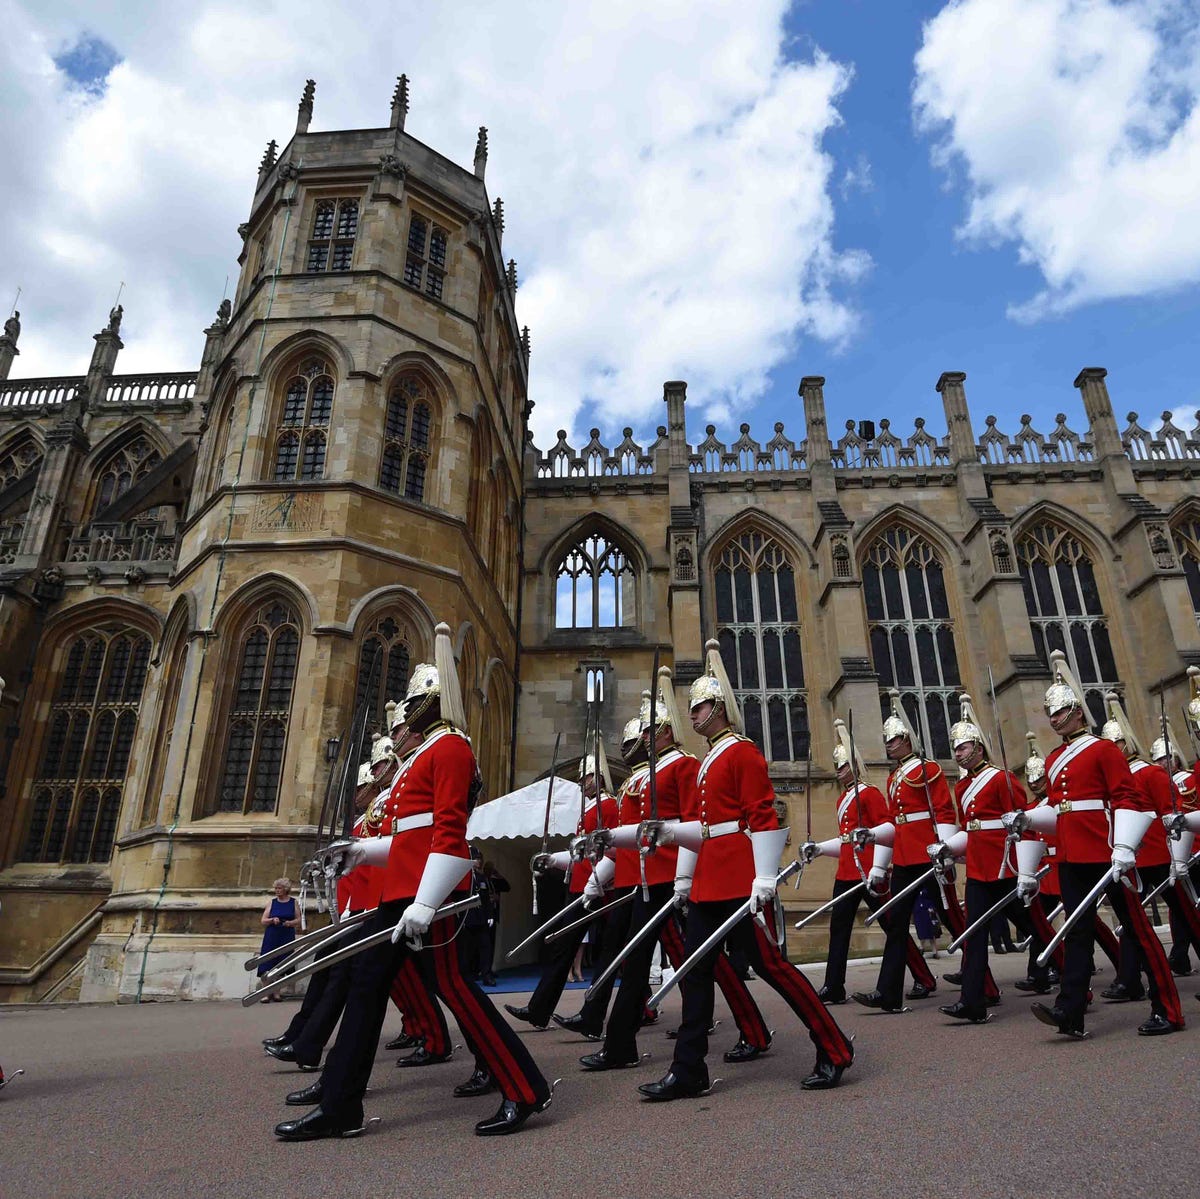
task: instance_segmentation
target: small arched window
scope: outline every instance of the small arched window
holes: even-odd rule
[[[593,532],[567,550],[556,568],[555,628],[566,629],[633,627],[636,620],[636,574],[625,550],[601,532]]]
[[[323,478],[328,428],[331,419],[335,387],[333,373],[329,363],[317,356],[304,361],[298,370],[287,379],[284,385],[281,412],[275,442],[274,467],[273,477],[275,481],[309,480]]]
[[[420,291],[433,298],[441,300],[443,294],[447,265],[448,231],[415,212],[410,220],[406,257],[403,280],[406,285]]]
[[[431,451],[433,411],[430,391],[422,378],[415,374],[406,374],[397,380],[390,393],[385,417],[384,440],[380,472],[380,487],[410,500],[423,501]]]
[[[296,610],[280,599],[264,601],[243,627],[239,637],[236,671],[224,726],[228,728],[221,757],[216,811],[236,813],[275,812],[278,800],[290,710],[299,654],[301,626]]]
[[[97,472],[96,498],[93,512],[98,513],[129,491],[132,486],[160,464],[161,457],[153,443],[142,435],[133,439],[111,456]]]
[[[1177,523],[1172,530],[1175,545],[1187,582],[1193,610],[1198,624],[1200,624],[1200,516],[1192,515]]]
[[[1071,532],[1051,521],[1041,521],[1029,528],[1017,542],[1018,565],[1036,650],[1048,669],[1050,652],[1061,649],[1083,689],[1093,724],[1099,725],[1105,718],[1104,694],[1119,683],[1118,676],[1092,559],[1081,541]]]
[[[949,726],[957,716],[960,677],[942,563],[933,545],[924,537],[902,525],[895,525],[879,535],[866,547],[862,572],[873,664],[883,689],[898,688],[905,711],[932,757],[950,758]],[[887,698],[881,695],[881,707],[887,711]]]
[[[804,760],[809,750],[809,730],[794,567],[780,543],[756,530],[748,530],[733,538],[718,556],[714,579],[718,637],[723,661],[743,714],[747,735],[759,745],[768,761]]]
[[[152,644],[145,634],[121,624],[106,624],[77,635],[68,646],[47,721],[33,795],[33,805],[23,853],[25,861],[85,863],[110,860]]]

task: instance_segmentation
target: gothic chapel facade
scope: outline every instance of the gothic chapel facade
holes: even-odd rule
[[[12,380],[20,323],[0,337],[0,845],[0,1001],[214,997],[243,993],[242,958],[258,944],[257,914],[272,880],[304,862],[355,700],[369,699],[376,721],[432,647],[435,622],[451,624],[470,726],[489,797],[526,783],[548,770],[556,732],[581,745],[587,699],[598,698],[609,746],[636,710],[657,648],[682,690],[700,670],[704,639],[718,637],[751,733],[767,753],[785,817],[803,828],[805,758],[812,753],[815,827],[830,822],[832,719],[853,709],[859,749],[882,776],[881,704],[894,686],[933,755],[945,760],[959,692],[985,697],[990,663],[1010,759],[1024,758],[1027,727],[1051,743],[1039,715],[1049,650],[1065,649],[1099,718],[1104,691],[1119,690],[1136,724],[1150,733],[1162,688],[1179,733],[1189,665],[1200,665],[1200,429],[1117,427],[1102,368],[1084,368],[1076,380],[1089,428],[1076,434],[1061,415],[1049,432],[974,430],[961,372],[938,379],[947,435],[850,422],[837,439],[827,429],[823,378],[800,382],[805,436],[687,437],[685,383],[664,385],[665,423],[646,447],[632,438],[536,448],[527,435],[529,337],[516,322],[516,263],[503,259],[503,206],[486,192],[487,133],[482,128],[469,171],[406,133],[407,82],[400,78],[387,128],[309,133],[314,86],[306,87],[292,141],[264,155],[243,237],[238,287],[208,330],[197,372],[119,375],[121,309],[113,309],[84,377]],[[828,880],[814,867],[796,903],[827,893]]]

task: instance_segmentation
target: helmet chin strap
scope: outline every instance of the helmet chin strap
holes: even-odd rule
[[[697,725],[694,726],[696,731],[704,735],[707,727],[715,716],[719,707],[723,713],[725,712],[724,703],[720,701],[713,701],[709,715]]]

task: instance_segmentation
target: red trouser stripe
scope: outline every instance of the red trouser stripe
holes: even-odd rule
[[[752,921],[756,945],[764,980],[785,999],[807,1027],[814,1044],[836,1066],[846,1067],[853,1061],[853,1050],[849,1041],[805,975],[784,958],[775,940],[773,910],[763,909],[770,933],[765,932],[757,921]]]
[[[922,985],[931,991],[936,990],[936,982],[920,948],[911,934],[908,939],[906,957],[907,965],[915,983]]]
[[[1163,946],[1152,926],[1138,895],[1129,891],[1125,896],[1127,912],[1125,926],[1137,940],[1145,956],[1147,969],[1152,973],[1157,988],[1158,1000],[1168,1021],[1179,1029],[1185,1025],[1177,988]]]
[[[439,1056],[449,1053],[451,1048],[448,1029],[440,1009],[427,987],[413,955],[406,957],[394,980],[391,992],[392,998],[404,1015],[405,1031],[410,1035],[423,1037],[427,1052]]]
[[[947,919],[955,938],[966,932],[967,924],[966,919],[955,889],[948,885],[941,889]],[[984,990],[985,998],[989,1000],[998,998],[1000,993],[989,966],[986,973]]]
[[[505,1099],[533,1104],[537,1099],[530,1082],[504,1042],[479,1000],[477,987],[474,992],[462,976],[457,945],[453,939],[457,923],[452,917],[434,923],[428,935],[432,946],[424,951],[432,953],[438,992],[452,1012],[477,1055],[487,1066]]]
[[[730,1009],[742,1039],[755,1048],[766,1050],[770,1043],[770,1034],[760,1011],[744,982],[739,978],[726,953],[722,951],[714,964],[714,979]],[[673,917],[667,917],[660,940],[671,964],[676,969],[686,958],[683,938]]]
[[[1028,909],[1031,921],[1037,935],[1038,940],[1044,945],[1048,945],[1055,935],[1055,931],[1047,918],[1046,912],[1040,896],[1036,896]],[[1064,967],[1064,953],[1063,944],[1061,941],[1055,948],[1052,955],[1052,960],[1055,968],[1061,973]]]

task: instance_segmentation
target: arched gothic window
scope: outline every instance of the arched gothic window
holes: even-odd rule
[[[358,748],[354,764],[363,761],[369,752],[373,732],[386,732],[386,704],[389,700],[398,702],[403,699],[407,688],[413,652],[412,639],[406,623],[399,612],[384,612],[371,621],[365,632],[360,649],[355,696],[356,711],[363,701],[369,684],[373,661],[380,655],[374,674],[375,680],[370,700],[371,714],[367,724],[364,745]]]
[[[132,440],[110,457],[97,474],[96,502],[93,511],[98,513],[130,490],[133,485],[160,464],[161,457],[156,448],[147,438],[138,436]]]
[[[297,613],[282,600],[265,600],[241,631],[232,693],[226,722],[228,729],[220,762],[220,777],[216,811],[237,813],[274,812],[277,806],[291,703],[299,653],[301,624]]]
[[[1193,515],[1176,524],[1172,530],[1176,549],[1187,581],[1193,610],[1199,625],[1200,623],[1200,517]]]
[[[332,369],[326,361],[317,356],[304,361],[298,370],[285,383],[281,414],[275,443],[274,480],[281,481],[321,479],[324,473],[327,432],[331,417],[335,387]]]
[[[435,299],[442,299],[446,272],[448,237],[447,231],[419,214],[414,213],[410,219],[406,259],[403,278],[405,284]]]
[[[895,525],[883,532],[867,547],[861,572],[874,668],[882,688],[898,688],[904,709],[931,756],[950,759],[949,726],[957,717],[957,693],[961,683],[942,564],[931,542],[903,525]],[[880,697],[886,714],[888,701]]]
[[[408,499],[422,502],[431,449],[432,409],[430,392],[423,379],[414,373],[400,378],[391,390],[385,420],[384,443],[380,472],[380,487]]]
[[[555,628],[608,628],[633,627],[636,619],[635,586],[637,577],[625,551],[603,533],[593,532],[569,549],[561,560],[556,571]]]
[[[351,268],[354,244],[359,220],[359,202],[356,198],[320,199],[315,205],[313,223],[306,260],[307,272],[346,271]]]
[[[49,715],[33,792],[33,804],[22,859],[39,862],[106,862],[111,858],[124,784],[152,647],[148,636],[121,624],[107,624],[82,632],[70,642]]]
[[[36,472],[40,467],[43,455],[36,442],[27,436],[0,455],[0,494],[30,472]]]
[[[747,735],[759,745],[768,761],[804,760],[809,750],[809,730],[794,568],[790,558],[777,541],[754,529],[732,538],[716,560],[714,583],[718,637],[725,666],[742,711]]]
[[[1083,689],[1093,724],[1099,724],[1105,719],[1104,693],[1119,683],[1117,671],[1093,565],[1087,550],[1075,535],[1053,522],[1042,521],[1029,528],[1017,542],[1017,555],[1036,651],[1048,668],[1051,650],[1062,650]]]

